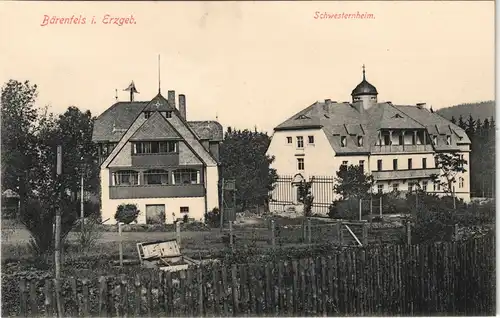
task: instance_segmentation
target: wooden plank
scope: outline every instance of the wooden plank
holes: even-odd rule
[[[277,281],[277,285],[278,299],[276,308],[275,313],[277,316],[281,312],[286,312],[285,299],[286,286],[285,286],[283,278],[284,272],[284,263],[283,261],[279,261],[277,265],[278,265]]]
[[[168,315],[172,316],[175,311],[174,302],[174,296],[172,282],[172,273],[170,272],[166,272],[165,275],[164,285],[165,287],[165,305],[166,309],[165,310]]]
[[[300,282],[300,289],[299,293],[300,297],[300,301],[302,306],[301,311],[303,316],[305,316],[307,312],[308,308],[308,299],[306,291],[307,286],[306,283],[306,271],[305,260],[301,259],[299,262]]]
[[[165,276],[165,272],[160,270],[157,274],[157,279],[153,280],[151,286],[151,290],[157,289],[158,291],[158,302],[157,307],[160,312],[166,312],[165,291],[164,285]],[[154,311],[155,304],[153,302],[153,306],[152,311]]]
[[[147,275],[146,286],[146,297],[147,307],[148,317],[150,317],[152,316],[153,306],[152,287],[153,289],[153,275],[150,273],[151,274]]]
[[[221,267],[222,285],[222,294],[223,310],[223,315],[225,316],[229,316],[230,312],[228,307],[229,297],[228,292],[229,286],[227,274],[227,268],[224,266]]]
[[[107,289],[107,295],[106,293],[108,307],[107,305],[108,312],[108,316],[112,316],[117,315],[116,310],[114,298],[115,290],[115,280],[113,277],[109,277],[111,278],[106,279]]]
[[[100,276],[99,279],[99,283],[98,302],[98,306],[99,316],[103,318],[106,314],[107,293],[107,284],[106,279],[104,276]]]
[[[272,281],[271,264],[266,262],[265,267],[265,313],[270,314],[274,312],[273,305],[273,298],[272,296],[274,287]]]
[[[134,283],[135,291],[134,313],[136,317],[140,317],[141,315],[142,295],[142,291],[141,280],[139,274],[136,274]]]
[[[45,303],[45,315],[48,317],[53,317],[53,295],[52,282],[50,279],[46,279],[44,288],[45,300],[44,305]]]
[[[299,269],[298,262],[295,260],[292,261],[293,279],[292,295],[293,299],[292,303],[293,309],[293,315],[297,315],[299,312],[298,308],[298,304],[300,300],[299,295],[299,284],[298,286],[299,278]]]
[[[179,304],[180,308],[179,307],[181,316],[186,316],[187,312],[187,298],[186,277],[186,272],[183,270],[178,272],[179,274],[179,290],[180,300]]]
[[[90,302],[89,295],[89,288],[88,283],[89,285],[89,280],[87,279],[83,279],[82,282],[82,307],[82,311],[83,317],[89,317],[89,306]]]
[[[311,312],[315,315],[317,315],[318,290],[317,283],[316,271],[314,259],[310,258],[309,259],[309,269],[310,275],[311,295],[311,309],[310,307]]]
[[[327,273],[328,271],[326,259],[325,257],[321,257],[319,261],[320,261],[321,277],[321,294],[320,292],[321,298],[321,309],[320,313],[323,315],[327,315],[328,310],[327,306],[328,302],[329,289],[328,288]]]
[[[76,307],[75,305],[75,308],[76,312],[75,313],[77,316],[81,312],[79,298],[78,300],[77,283],[75,277],[70,277],[69,279],[69,283],[71,287],[72,291],[72,298],[74,299]]]
[[[36,289],[36,281],[33,279],[31,279],[29,283],[29,290],[31,307],[31,311],[30,316],[38,316],[38,299]]]
[[[246,314],[250,313],[249,308],[250,310],[249,302],[250,304],[249,295],[248,280],[247,273],[248,273],[247,269],[248,265],[246,264],[241,264],[243,265],[239,265],[240,277],[240,311],[242,314]]]
[[[338,254],[334,254],[333,257],[328,259],[328,272],[329,290],[329,294],[330,298],[333,297],[332,305],[328,312],[330,314],[339,313],[339,277],[338,273],[339,267],[339,263]]]
[[[259,302],[258,295],[258,283],[256,283],[256,279],[258,279],[256,272],[256,270],[257,270],[255,265],[249,265],[249,276],[247,281],[249,288],[249,313],[253,314],[257,314],[258,312],[258,300]]]
[[[239,313],[239,307],[238,290],[237,269],[236,265],[234,263],[231,268],[231,280],[232,300],[232,306],[233,310],[232,313],[235,318]]]
[[[120,295],[121,299],[120,303],[121,313],[121,317],[126,317],[128,312],[128,302],[127,285],[127,281],[125,275],[122,274],[120,277]]]
[[[215,315],[217,316],[221,316],[220,305],[221,300],[220,281],[220,275],[219,264],[215,263],[213,267],[213,273],[212,282],[214,297],[214,307]]]
[[[198,316],[202,317],[205,313],[205,309],[204,304],[205,304],[204,299],[204,286],[205,286],[202,267],[201,266],[197,268],[198,274],[198,282],[199,280],[198,287]]]

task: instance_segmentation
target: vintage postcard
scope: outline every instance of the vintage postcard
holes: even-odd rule
[[[492,316],[496,314],[495,214],[496,210],[495,112],[495,5],[493,1],[175,1],[12,1],[0,3],[1,159],[1,316],[29,317],[188,316]]]

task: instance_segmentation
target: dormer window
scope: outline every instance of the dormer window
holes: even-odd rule
[[[345,136],[341,136],[341,147],[346,147],[347,141],[347,137]]]
[[[163,117],[167,118],[171,118],[172,116],[172,111],[162,111],[161,113]]]
[[[451,145],[451,136],[449,135],[446,136],[447,144],[447,145]]]
[[[144,111],[144,116],[146,119],[150,118],[151,114],[151,112],[150,111],[146,111],[145,113]]]
[[[437,145],[438,140],[436,135],[435,135],[433,136],[432,137],[432,141],[433,145]]]
[[[358,147],[362,147],[363,145],[363,136],[359,136],[357,137]]]

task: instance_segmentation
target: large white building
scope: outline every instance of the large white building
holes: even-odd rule
[[[365,173],[372,175],[376,181],[374,191],[411,191],[417,185],[426,192],[443,193],[444,189],[432,182],[431,175],[441,173],[435,166],[434,155],[438,152],[458,152],[469,163],[470,141],[464,130],[427,108],[425,104],[408,105],[395,105],[390,102],[378,102],[376,88],[366,80],[363,66],[363,81],[352,90],[352,101],[339,103],[328,99],[316,102],[288,119],[276,127],[267,154],[275,157],[272,167],[276,169],[280,179],[271,195],[270,210],[280,210],[297,203],[296,182],[314,177],[312,192],[315,197],[313,211],[319,213],[327,211],[326,207],[336,198],[333,189],[334,178],[341,165],[359,165],[364,167]],[[456,175],[455,193],[458,197],[470,202],[470,187],[469,168],[465,166],[466,172]]]
[[[122,204],[136,204],[141,212],[137,221],[141,223],[171,223],[187,215],[189,219],[202,220],[206,211],[219,207],[218,183],[219,179],[219,144],[223,137],[222,126],[216,121],[187,121],[185,95],[179,95],[179,108],[176,107],[175,91],[168,91],[168,100],[159,93],[151,101],[134,101],[134,95],[137,91],[132,83],[130,87],[130,101],[117,102],[100,115],[94,123],[93,140],[99,147],[102,214],[102,220],[108,219],[107,223],[116,223],[114,216],[118,206]]]

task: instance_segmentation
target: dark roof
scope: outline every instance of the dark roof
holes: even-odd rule
[[[378,95],[377,88],[364,79],[363,80],[363,81],[357,85],[351,94],[352,96],[369,95]]]
[[[96,118],[94,124],[92,141],[96,142],[118,142],[127,130],[143,110],[156,111],[167,111],[176,109],[169,105],[167,100],[158,94],[153,100],[149,101],[119,102],[113,105]],[[187,121],[188,125],[200,139],[218,141],[223,140],[223,128],[217,121]],[[160,107],[156,108],[156,101],[160,102]]]
[[[435,113],[431,113],[428,109],[415,106],[399,106],[388,103],[379,103],[367,109],[361,109],[362,105],[358,103],[354,104],[318,101],[294,115],[276,127],[275,131],[298,129],[318,128],[324,131],[333,149],[338,153],[352,153],[369,152],[377,140],[378,132],[382,129],[426,129],[431,134],[436,134],[439,130],[453,131],[456,135],[462,137],[455,143],[470,143],[465,131]],[[348,142],[344,148],[340,146],[340,136],[345,136]],[[364,136],[362,146],[358,146],[357,136]]]

